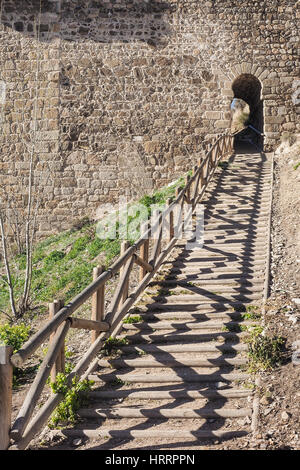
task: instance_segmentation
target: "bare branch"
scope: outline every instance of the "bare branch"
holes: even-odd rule
[[[8,318],[8,319],[11,323],[13,321],[13,317],[6,312],[0,309],[0,313],[1,313]]]
[[[2,211],[0,209],[0,225],[2,241],[2,245],[3,257],[7,276],[7,280],[9,289],[10,301],[12,311],[14,316],[17,317],[17,313],[15,305],[14,291],[13,286],[10,269],[9,261],[8,257],[6,240],[6,236]]]

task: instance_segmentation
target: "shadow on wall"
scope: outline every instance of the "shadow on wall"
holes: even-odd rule
[[[69,0],[58,1],[38,0],[2,0],[1,24],[28,37],[39,37],[40,41],[45,42],[52,40],[55,36],[59,36],[62,40],[73,41],[88,40],[103,43],[141,41],[153,46],[164,45],[164,38],[171,34],[170,22],[166,22],[166,14],[171,14],[175,9],[174,5],[150,0],[126,0],[110,2],[104,2]]]

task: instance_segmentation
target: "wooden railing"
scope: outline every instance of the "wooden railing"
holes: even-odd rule
[[[64,398],[62,393],[52,394],[40,408],[37,405],[49,376],[53,382],[58,371],[64,371],[64,346],[65,338],[70,328],[77,328],[91,330],[91,345],[67,377],[67,382],[70,386],[74,377],[84,379],[94,370],[97,360],[96,356],[108,337],[116,335],[122,325],[122,321],[130,309],[142,293],[176,243],[182,224],[182,212],[178,213],[178,205],[182,208],[188,203],[192,214],[203,195],[221,159],[230,156],[233,152],[233,135],[224,135],[217,139],[205,157],[193,168],[192,175],[186,178],[185,187],[181,190],[177,189],[174,201],[168,200],[166,208],[162,213],[158,214],[151,227],[148,222],[141,237],[131,246],[123,242],[120,256],[109,269],[94,268],[92,282],[70,302],[66,306],[56,301],[50,305],[49,321],[25,343],[21,349],[13,354],[8,346],[0,348],[0,357],[3,363],[0,367],[0,449],[24,449],[47,421],[57,406]],[[21,367],[46,340],[50,340],[48,350],[30,387],[11,429],[12,367]],[[120,278],[107,312],[105,312],[105,284],[119,272]],[[92,299],[92,311],[91,320],[77,318],[72,315],[89,299]],[[139,266],[139,284],[129,294],[129,280],[134,264]],[[162,247],[163,230],[167,230],[167,245]],[[150,245],[153,251],[150,257]],[[36,408],[39,410],[33,415]]]

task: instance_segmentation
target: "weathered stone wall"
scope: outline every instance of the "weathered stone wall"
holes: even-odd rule
[[[299,106],[295,100],[299,65],[299,26],[300,14],[296,0],[271,1],[235,0],[196,1],[106,0],[102,1],[40,0],[2,0],[0,42],[0,79],[6,86],[6,100],[1,106],[2,122],[0,168],[2,190],[13,190],[20,202],[25,191],[31,151],[38,160],[35,174],[45,200],[39,228],[40,235],[67,227],[75,220],[87,214],[94,216],[96,208],[104,203],[117,201],[119,195],[136,197],[168,182],[191,167],[211,139],[228,130],[230,125],[230,105],[233,97],[232,82],[244,72],[255,76],[261,81],[264,113],[265,148],[270,149],[278,145],[282,132],[299,133]]]

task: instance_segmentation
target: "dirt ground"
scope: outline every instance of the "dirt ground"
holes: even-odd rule
[[[295,168],[300,159],[300,141],[291,146],[283,143],[274,154],[274,175],[272,221],[271,283],[270,296],[266,305],[265,324],[265,333],[279,335],[286,339],[286,355],[285,364],[269,373],[261,373],[263,392],[260,405],[260,427],[259,432],[263,445],[268,449],[300,449],[300,412],[299,408],[300,398],[299,378],[300,370],[300,362],[297,358],[297,350],[300,354],[300,234],[299,225],[300,203],[300,167]]]

